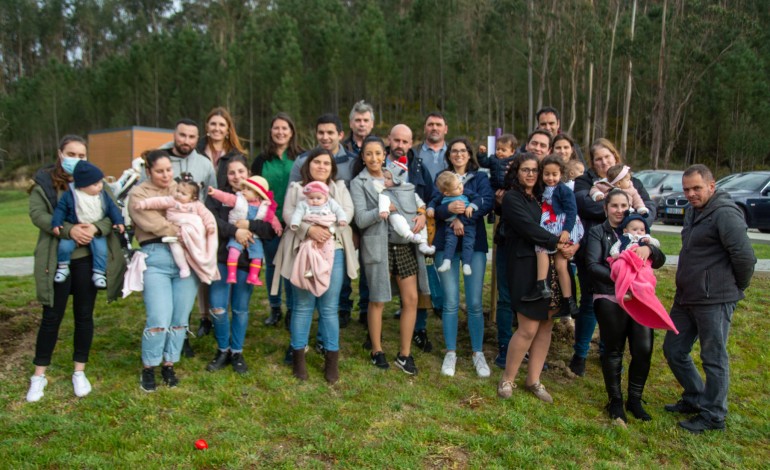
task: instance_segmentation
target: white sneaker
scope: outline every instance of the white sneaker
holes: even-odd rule
[[[170,244],[171,243],[178,243],[178,237],[174,236],[166,236],[161,238],[162,243]]]
[[[435,254],[435,247],[427,244],[428,243],[421,243],[418,247],[419,251],[423,254],[426,255],[431,255]]]
[[[482,352],[475,352],[472,357],[475,368],[478,376],[484,378],[489,377],[491,373],[484,356]]]
[[[466,276],[468,276],[472,275],[472,269],[470,265],[468,264],[464,264],[463,267],[463,274]]]
[[[451,267],[451,260],[447,259],[444,259],[442,263],[437,269],[438,272],[444,272],[448,271]]]
[[[106,276],[103,274],[94,272],[92,276],[92,281],[97,289],[106,289],[107,285]]]
[[[90,383],[83,371],[78,371],[73,374],[72,379],[74,390],[75,395],[78,397],[85,397],[91,392],[92,388]]]
[[[447,352],[442,364],[441,373],[443,375],[451,377],[455,375],[455,371],[457,358],[455,352]]]
[[[55,273],[54,282],[57,283],[63,283],[69,278],[70,274],[70,270],[69,265],[62,265],[57,268]]]
[[[40,400],[44,395],[44,389],[47,384],[47,380],[44,375],[39,376],[33,375],[30,380],[30,387],[27,394],[26,399],[29,402],[36,402]]]

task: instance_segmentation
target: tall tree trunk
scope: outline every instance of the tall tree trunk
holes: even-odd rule
[[[535,114],[533,99],[534,101],[533,80],[533,67],[532,60],[533,52],[532,29],[531,25],[534,20],[534,7],[533,0],[529,0],[528,5],[527,37],[527,63],[528,85],[528,113],[525,121],[527,124],[525,131],[527,132],[535,127],[532,123],[534,122],[534,112]]]
[[[584,148],[589,149],[591,144],[592,120],[591,112],[592,108],[593,81],[594,64],[592,60],[589,64],[588,85],[588,97],[586,103],[586,118],[585,123]]]
[[[440,84],[440,93],[441,111],[444,112],[446,111],[445,100],[444,74],[443,59],[443,24],[439,29],[439,62]]]
[[[616,12],[612,30],[607,73],[607,80],[606,95],[603,113],[601,118],[602,122],[602,132],[605,136],[607,133],[607,121],[612,85],[611,78],[612,80],[612,65],[613,61],[616,32],[619,17],[620,5],[620,1],[619,1],[616,8]]]
[[[651,151],[651,165],[654,170],[658,168],[660,152],[662,143],[663,123],[665,112],[665,95],[666,91],[665,74],[666,60],[665,62],[666,36],[666,24],[668,0],[664,0],[662,22],[660,50],[658,68],[658,91],[653,110],[653,127]]]
[[[632,77],[633,65],[632,60],[630,57],[628,61],[627,74],[626,89],[623,114],[623,125],[621,137],[621,155],[625,156],[627,151],[630,107],[632,94]],[[630,34],[631,43],[633,43],[635,30],[635,22],[637,7],[637,0],[633,0],[632,15]]]

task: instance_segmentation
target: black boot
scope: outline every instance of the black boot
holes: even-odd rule
[[[569,369],[576,375],[582,378],[585,374],[586,359],[581,357],[576,354],[573,354],[572,358],[569,365]]]
[[[290,331],[290,325],[292,312],[291,309],[287,309],[286,316],[285,314],[284,321],[285,330]]]
[[[263,323],[268,326],[273,326],[279,324],[283,316],[282,312],[281,307],[272,307],[271,312],[268,318]]]
[[[642,405],[642,394],[644,386],[629,381],[628,390],[628,399],[626,403],[626,410],[630,412],[636,419],[644,421],[651,421],[652,417],[645,410]]]
[[[185,338],[182,349],[182,353],[186,358],[190,358],[195,357],[195,353],[191,347],[188,338]]]
[[[197,332],[197,336],[200,337],[204,336],[209,334],[213,326],[211,320],[207,318],[201,318],[200,324],[198,329]]]
[[[346,310],[340,310],[339,313],[339,328],[347,328],[351,320],[351,312]]]
[[[521,301],[526,302],[536,301],[542,299],[550,299],[552,295],[552,292],[548,286],[546,280],[538,280],[533,287],[525,296],[521,297]]]
[[[622,354],[615,354],[606,350],[602,357],[602,369],[605,383],[605,387],[608,394],[609,401],[607,408],[610,418],[613,419],[620,418],[624,423],[628,421],[623,408],[623,398],[621,388],[621,382]]]
[[[570,317],[575,318],[578,316],[579,312],[579,308],[576,301],[574,296],[572,296],[564,300],[568,301],[567,302],[567,307],[569,314]]]

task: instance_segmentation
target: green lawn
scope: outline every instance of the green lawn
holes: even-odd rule
[[[678,234],[673,234],[657,232],[652,235],[660,241],[663,252],[670,255],[678,255],[681,249],[681,236]],[[770,259],[770,245],[758,243],[753,243],[752,246],[754,249],[755,255],[757,259]]]
[[[32,225],[29,216],[28,196],[27,192],[0,190],[0,257],[11,257],[32,256],[38,235],[38,229]]]
[[[617,467],[719,467],[756,468],[766,466],[770,437],[769,359],[766,346],[770,281],[758,278],[734,315],[730,345],[732,368],[728,431],[695,437],[675,427],[678,418],[662,411],[663,404],[675,401],[680,391],[660,352],[663,334],[657,331],[653,365],[645,396],[653,421],[645,424],[632,419],[627,429],[611,424],[603,410],[606,400],[596,349],[591,353],[585,378],[570,379],[563,369],[572,352],[565,334],[556,334],[549,359],[552,368],[541,379],[555,398],[555,405],[545,405],[519,388],[508,402],[495,397],[500,371],[493,367],[493,378],[477,379],[470,360],[469,338],[461,320],[457,374],[453,379],[441,376],[441,322],[431,314],[428,332],[436,348],[431,354],[415,353],[420,374],[412,379],[394,368],[384,372],[371,367],[361,346],[365,331],[355,322],[341,333],[341,381],[331,388],[323,381],[321,356],[309,352],[310,381],[298,384],[282,361],[289,335],[282,329],[263,326],[267,310],[264,287],[255,294],[245,352],[251,371],[241,378],[228,369],[213,374],[203,371],[214,352],[215,342],[212,336],[192,340],[198,356],[178,363],[181,386],[148,394],[139,390],[140,346],[144,318],[141,298],[137,294],[107,306],[101,293],[96,311],[96,333],[88,373],[95,390],[84,400],[73,397],[71,381],[72,328],[71,313],[64,320],[44,399],[37,404],[24,403],[40,309],[35,303],[32,278],[0,278],[0,325],[17,329],[12,344],[0,343],[6,358],[0,373],[3,467],[135,467],[215,468],[272,467],[422,468]],[[396,305],[390,304],[385,318],[384,344],[390,360],[397,349],[397,324],[390,315]],[[672,304],[672,270],[662,271],[658,290],[665,306]],[[496,351],[495,326],[487,321],[484,350],[490,365]],[[193,442],[204,437],[211,448],[204,452],[194,450]]]

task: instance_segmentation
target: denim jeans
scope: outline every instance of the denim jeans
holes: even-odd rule
[[[265,254],[265,271],[266,283],[268,294],[272,289],[272,283],[275,270],[274,261],[280,241],[281,237],[274,237],[273,239],[262,242]],[[287,309],[292,310],[292,291],[290,282],[279,275],[279,282],[282,284],[279,286],[277,295],[268,295],[270,308],[274,308],[281,307],[281,292],[283,287],[286,293],[286,303]]]
[[[87,363],[92,342],[94,329],[93,314],[97,290],[92,281],[92,260],[90,256],[73,260],[70,267],[71,273],[64,283],[53,283],[54,293],[52,306],[43,306],[42,318],[38,332],[33,363],[38,366],[49,366],[55,346],[59,337],[59,329],[66,310],[67,304],[70,294],[73,298],[74,334],[73,362]]]
[[[307,345],[314,311],[316,308],[319,312],[319,331],[323,330],[323,346],[328,351],[339,351],[339,321],[338,310],[340,293],[344,278],[346,278],[345,269],[344,253],[343,249],[336,249],[329,288],[322,296],[317,297],[310,291],[294,287],[294,307],[291,318],[290,332],[291,336],[291,348],[300,349]]]
[[[260,239],[256,238],[254,242],[248,245],[247,250],[249,260],[250,259],[257,259],[261,260],[265,258],[265,252],[263,247],[263,243]],[[234,239],[236,238],[230,238],[227,245],[228,250],[234,248],[240,252],[244,251],[243,250],[243,246]]]
[[[237,283],[229,284],[225,281],[227,272],[227,265],[219,262],[218,267],[221,275],[221,279],[212,283],[209,291],[210,315],[213,325],[218,348],[223,351],[229,349],[233,352],[242,352],[249,318],[249,304],[254,286],[245,282],[249,272],[239,269],[237,271]],[[232,313],[232,321],[228,316],[228,305]]]
[[[472,351],[477,352],[482,351],[484,328],[484,322],[482,306],[482,295],[486,263],[486,252],[474,252],[471,260],[472,275],[464,277],[464,281],[468,320]],[[444,305],[442,320],[446,349],[450,351],[456,351],[458,327],[459,293],[459,278],[461,270],[461,254],[456,252],[451,263],[451,267],[448,271],[439,273],[443,289]],[[441,264],[444,259],[444,252],[440,251],[435,254],[436,263]]]
[[[142,341],[142,361],[145,366],[157,366],[163,361],[178,362],[182,345],[186,336],[190,313],[196,301],[199,281],[195,274],[183,279],[179,277],[179,271],[166,244],[153,243],[142,247],[141,251],[147,254],[146,263],[147,269],[144,273],[144,289],[143,294],[146,312],[146,323]],[[151,331],[159,328],[162,331]]]
[[[496,319],[498,347],[503,346],[507,347],[513,334],[513,322],[514,316],[511,305],[510,294],[507,271],[508,251],[505,243],[497,245],[496,252],[497,287]]]
[[[98,273],[105,274],[108,254],[108,247],[106,237],[103,236],[99,237],[94,237],[89,245],[92,255],[92,271]],[[60,239],[57,251],[57,262],[60,264],[70,264],[72,252],[78,247],[74,240],[66,239]]]
[[[684,306],[674,302],[671,311],[671,318],[679,332],[678,336],[669,330],[666,334],[663,346],[664,354],[675,377],[684,389],[682,398],[686,403],[702,407],[701,414],[704,418],[715,421],[723,421],[727,414],[727,397],[729,385],[729,359],[727,351],[727,344],[730,326],[736,303],[729,303],[708,305]],[[700,355],[706,379],[704,383],[690,355],[694,342],[700,339]]]
[[[579,263],[577,273],[581,294],[580,299],[579,314],[575,319],[575,342],[574,347],[575,355],[585,359],[588,355],[591,340],[597,323],[594,311],[593,300],[593,295],[590,276],[584,263]]]

